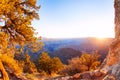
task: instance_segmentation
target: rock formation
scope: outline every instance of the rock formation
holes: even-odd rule
[[[106,61],[104,61],[104,65],[102,65],[103,67],[99,70],[102,72],[106,72],[104,73],[110,74],[106,76],[110,77],[108,76],[111,75],[113,75],[115,79],[116,80],[120,80],[120,0],[114,0],[115,15],[115,38],[113,42],[111,44],[109,48],[109,52],[107,56]]]

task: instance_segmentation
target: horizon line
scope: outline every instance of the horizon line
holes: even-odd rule
[[[40,36],[38,37],[43,38],[56,39],[70,39],[83,38],[116,38],[114,37],[93,37],[95,36],[91,37],[93,36],[89,37],[50,37]]]

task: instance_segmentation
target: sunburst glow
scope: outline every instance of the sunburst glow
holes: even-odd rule
[[[45,0],[46,1],[39,0],[43,2],[40,2],[42,6],[40,11],[39,13],[41,17],[40,16],[40,21],[37,22],[37,21],[33,23],[38,33],[39,31],[39,36],[41,36],[51,38],[68,38],[85,37],[96,37],[100,38],[109,37],[114,37],[114,13],[113,0],[99,0],[101,1],[95,0],[86,0],[88,1],[80,0]]]

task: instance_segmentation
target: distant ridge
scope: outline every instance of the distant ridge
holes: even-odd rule
[[[42,38],[42,40],[45,45],[42,51],[44,51],[48,52],[48,54],[52,57],[56,56],[60,58],[63,62],[63,63],[67,63],[67,60],[73,58],[71,57],[80,56],[81,52],[81,51],[85,51],[89,53],[90,53],[95,50],[100,51],[98,52],[102,55],[101,59],[103,60],[107,54],[108,52],[108,48],[110,43],[112,42],[113,38],[107,38],[101,39],[93,37],[89,37],[85,38],[67,38],[69,39],[65,38]],[[74,56],[75,55],[75,56],[70,57],[72,54],[72,52]],[[41,53],[40,51],[37,53]],[[75,54],[76,52],[78,54]],[[67,59],[66,57],[67,55]]]

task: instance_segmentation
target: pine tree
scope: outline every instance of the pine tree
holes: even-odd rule
[[[51,59],[49,55],[45,52],[43,52],[40,56],[40,58],[38,62],[39,66],[38,66],[41,71],[45,71],[46,73],[51,74],[50,66],[51,62]]]
[[[40,55],[40,59],[38,61],[38,65],[39,63],[38,67],[40,70],[45,72],[49,75],[52,75],[53,73],[57,73],[65,66],[63,64],[58,57],[50,58],[50,56],[45,52],[44,52]]]
[[[5,24],[3,25],[1,25],[0,28],[0,52],[1,58],[3,53],[6,53],[7,48],[8,49],[13,49],[10,51],[14,51],[13,50],[16,44],[24,45],[22,44],[27,43],[28,43],[32,41],[34,41],[37,39],[34,37],[34,33],[35,29],[31,26],[31,21],[34,19],[39,19],[39,15],[38,15],[37,11],[39,8],[40,7],[36,5],[36,0],[0,0],[0,21]],[[3,77],[4,80],[9,80],[7,73],[6,74],[5,69],[3,73],[2,69],[3,71],[2,63],[0,66],[0,70],[2,71]],[[12,53],[13,53],[13,52],[9,52]]]
[[[25,55],[26,59],[25,59],[23,71],[26,73],[33,73],[37,72],[37,69],[34,63],[30,60],[30,56],[26,53]]]
[[[39,8],[40,7],[36,6],[36,0],[1,0],[0,3],[1,1],[0,8],[1,6],[0,10],[1,14],[0,12],[0,18],[4,23],[3,27],[2,25],[1,28],[1,32],[2,32],[1,34],[7,35],[7,39],[9,43],[10,44],[17,43],[22,44],[23,42],[27,42],[33,40],[34,40],[35,36],[34,38],[34,29],[31,25],[31,21],[34,19],[39,19],[39,17],[37,13],[36,12]]]
[[[59,71],[63,69],[64,65],[58,57],[54,57],[52,60],[52,65],[51,63],[52,69],[53,74],[54,73],[58,73]]]

